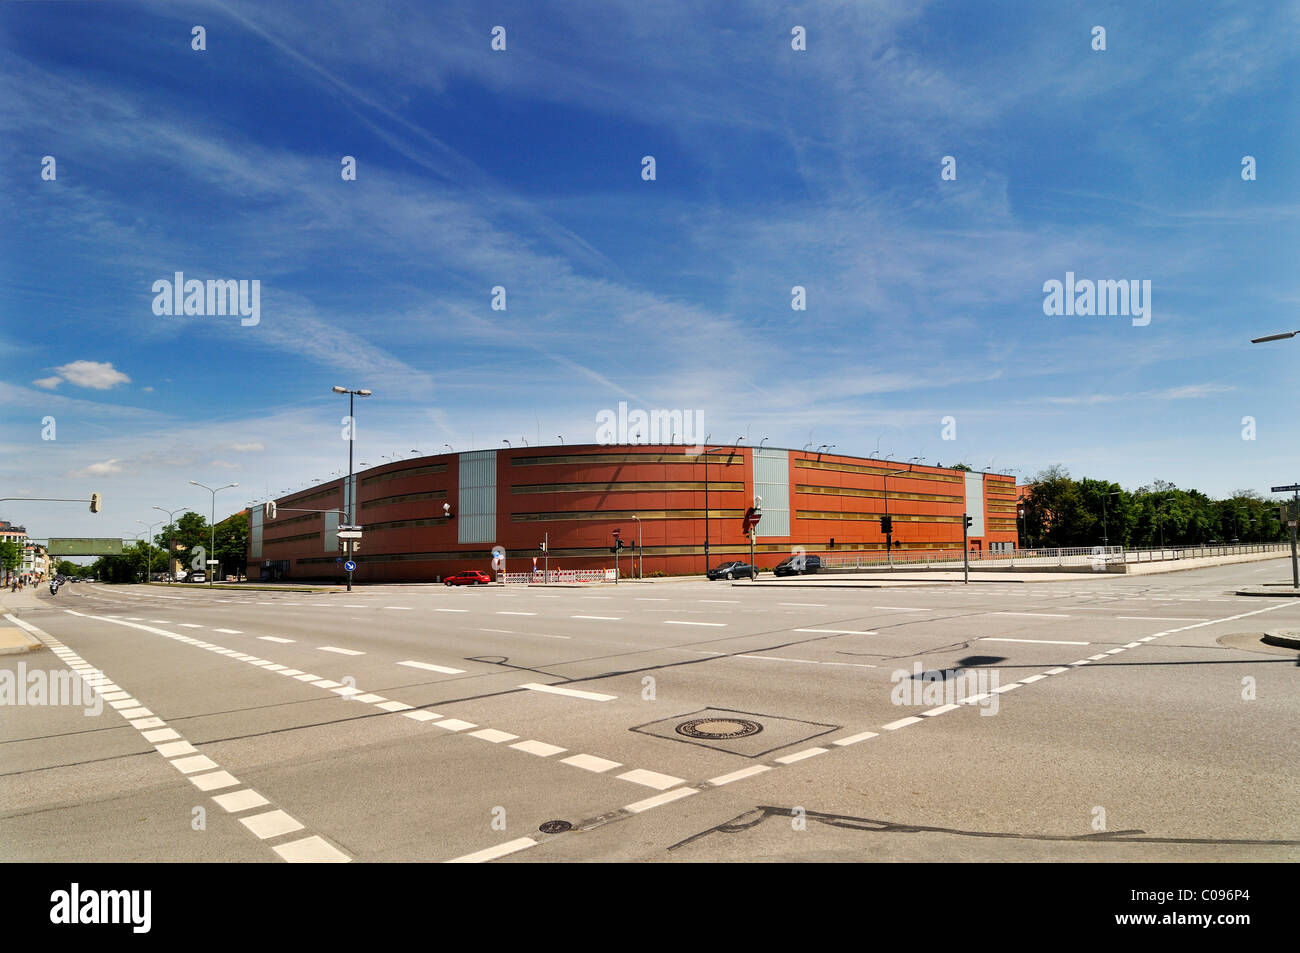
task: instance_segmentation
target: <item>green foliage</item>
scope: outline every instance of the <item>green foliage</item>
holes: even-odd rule
[[[1027,548],[1092,546],[1102,544],[1136,547],[1242,542],[1270,542],[1280,539],[1285,529],[1277,517],[1277,502],[1265,500],[1252,490],[1237,490],[1229,499],[1213,500],[1201,491],[1182,489],[1161,479],[1130,492],[1108,481],[1085,478],[1076,482],[1060,465],[1050,467],[1031,479],[1032,486],[1024,501],[1023,544]]]
[[[23,551],[19,544],[11,540],[0,540],[0,567],[9,572],[17,571],[21,567]]]

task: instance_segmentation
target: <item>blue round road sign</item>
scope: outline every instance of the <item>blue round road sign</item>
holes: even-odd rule
[[[349,559],[344,565],[344,567],[347,572],[352,572],[355,570],[356,566],[355,562]]]

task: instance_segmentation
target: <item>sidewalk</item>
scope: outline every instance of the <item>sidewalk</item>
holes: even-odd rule
[[[36,589],[29,587],[20,593],[11,592],[6,588],[0,594],[0,655],[21,654],[39,649],[43,646],[38,640],[21,628],[11,625],[4,615],[37,607]]]
[[[813,574],[795,577],[777,577],[760,575],[757,585],[765,587],[868,588],[910,587],[961,584],[963,580],[963,572],[958,571],[909,571],[905,573],[855,573]],[[1099,572],[1094,574],[1033,572],[1023,574],[1004,571],[981,571],[971,570],[970,583],[1012,583],[1080,582],[1084,579],[1113,579],[1124,578],[1119,574]],[[741,580],[732,585],[753,585],[747,580]]]

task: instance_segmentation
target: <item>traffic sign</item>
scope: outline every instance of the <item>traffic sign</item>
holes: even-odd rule
[[[1292,484],[1294,485],[1277,486],[1271,487],[1271,492],[1285,492],[1300,491],[1300,484]]]
[[[356,568],[356,564],[353,560],[349,560],[343,564],[346,572],[353,572]]]
[[[340,539],[358,539],[362,538],[362,531],[359,529],[339,529],[336,536]]]

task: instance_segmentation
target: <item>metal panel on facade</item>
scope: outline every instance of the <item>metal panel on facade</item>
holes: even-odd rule
[[[339,551],[339,539],[337,535],[339,522],[339,513],[335,511],[328,511],[322,514],[324,518],[324,525],[322,534],[323,550],[328,553]]]
[[[355,523],[358,513],[355,503],[356,496],[357,476],[354,474],[349,477],[345,477],[342,481],[343,502],[342,509],[345,517],[350,523]]]
[[[753,481],[756,495],[762,498],[762,516],[757,528],[757,538],[785,537],[790,535],[790,491],[788,450],[757,449],[752,453]]]
[[[497,450],[487,450],[460,453],[459,458],[457,527],[459,543],[496,543],[497,527],[496,497],[497,485]]]
[[[984,501],[984,474],[968,471],[965,475],[965,511],[972,519],[972,524],[967,532],[969,537],[981,537],[985,536]]]
[[[249,514],[249,548],[248,559],[253,560],[258,560],[262,558],[263,523],[263,510],[259,507],[252,507]]]

